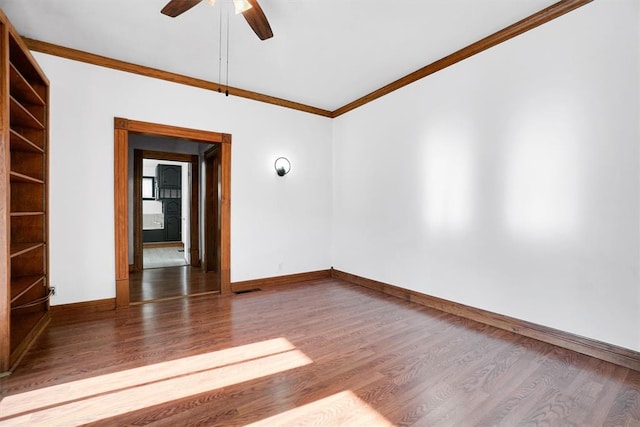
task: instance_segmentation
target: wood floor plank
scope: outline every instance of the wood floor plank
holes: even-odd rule
[[[334,279],[326,279],[238,295],[210,295],[149,303],[111,312],[56,315],[12,376],[0,379],[0,425],[33,424],[152,425],[304,425],[497,426],[532,425],[640,425],[640,373],[619,366]]]
[[[167,264],[174,264],[169,267],[164,266],[165,260],[161,259],[156,264],[141,271],[131,273],[129,279],[129,291],[131,304],[179,297],[219,291],[220,287],[219,275],[213,272],[204,273],[198,268],[187,266],[178,266],[186,264],[177,264],[173,261]],[[154,249],[160,251],[167,250],[166,248]],[[167,248],[172,251],[176,248]]]
[[[622,386],[620,389],[615,401],[602,425],[607,427],[620,426],[640,426],[640,372],[630,370],[627,375]]]

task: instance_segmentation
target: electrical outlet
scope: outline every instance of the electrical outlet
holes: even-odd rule
[[[52,295],[55,295],[56,293],[56,288],[54,287],[52,287],[50,288]]]

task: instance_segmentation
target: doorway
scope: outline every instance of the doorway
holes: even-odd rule
[[[200,266],[200,235],[199,231],[200,191],[200,156],[180,153],[166,152],[138,149],[134,149],[133,170],[133,263],[130,272],[138,272],[144,269],[153,268],[191,265],[195,267]]]
[[[114,149],[115,245],[116,303],[116,307],[127,307],[130,303],[129,247],[128,242],[129,224],[128,209],[129,205],[128,194],[129,177],[128,179],[129,134],[133,134],[177,138],[193,142],[217,145],[219,154],[219,179],[217,187],[219,194],[218,225],[217,242],[207,243],[202,247],[207,248],[210,244],[220,249],[216,254],[217,275],[220,293],[230,293],[230,178],[231,156],[231,135],[213,132],[136,121],[120,118],[116,118],[114,122]],[[194,245],[191,244],[191,260],[193,265]],[[191,267],[180,267],[186,269]],[[189,233],[193,235],[193,230]]]
[[[133,175],[132,204],[134,261],[130,269],[129,287],[131,304],[219,292],[220,286],[218,273],[200,274],[200,236],[199,215],[202,198],[200,192],[200,166],[204,160],[204,154],[191,154],[142,149],[137,147],[176,149],[199,153],[216,145],[194,143],[173,138],[162,138],[151,136],[129,135],[129,151],[134,150],[130,171]]]

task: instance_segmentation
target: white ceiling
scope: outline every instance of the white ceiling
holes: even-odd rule
[[[274,38],[260,42],[241,15],[229,14],[230,50],[228,85],[329,110],[334,110],[380,87],[536,12],[556,2],[550,0],[259,0],[273,30]],[[218,81],[219,60],[220,18],[226,28],[227,10],[231,10],[230,0],[218,0],[214,8],[203,2],[177,18],[170,18],[159,13],[167,0],[0,0],[0,7],[23,36],[142,65],[212,81]],[[223,58],[223,81],[227,61]]]

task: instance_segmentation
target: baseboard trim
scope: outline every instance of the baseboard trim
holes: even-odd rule
[[[87,314],[115,310],[116,306],[116,302],[115,298],[110,298],[108,299],[96,300],[74,303],[64,304],[51,306],[50,310],[53,316],[57,316]]]
[[[339,279],[428,307],[505,330],[587,355],[631,369],[640,371],[640,352],[635,351],[614,345],[525,321],[428,295],[396,286],[373,280],[341,271],[332,269],[330,274],[334,278]]]
[[[175,247],[184,247],[184,244],[180,241],[174,242],[171,241],[167,242],[149,242],[143,243],[143,248],[156,248]]]
[[[309,281],[325,279],[331,278],[331,270],[320,270],[318,271],[271,277],[237,282],[231,283],[231,291],[234,292],[243,291],[258,288],[263,289]]]
[[[256,288],[266,289],[279,286],[309,281],[331,278],[331,270],[320,270],[317,271],[265,278],[237,282],[231,283],[231,288],[232,292],[241,291]],[[114,297],[108,299],[96,300],[51,306],[50,310],[53,315],[58,316],[88,314],[99,312],[110,311],[116,309],[116,301]]]

